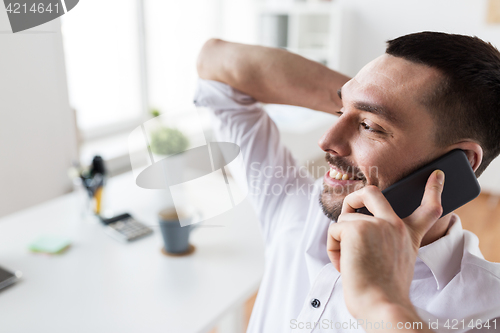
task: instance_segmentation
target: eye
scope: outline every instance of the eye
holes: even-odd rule
[[[377,130],[376,130],[364,122],[361,122],[360,125],[362,127],[366,130],[368,130],[370,132],[382,134],[384,132]]]

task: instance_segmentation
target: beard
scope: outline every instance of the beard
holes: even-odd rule
[[[337,221],[341,213],[344,199],[348,194],[360,189],[365,186],[365,182],[357,184],[351,188],[348,189],[348,193],[344,193],[343,188],[340,192],[329,186],[323,183],[323,191],[319,198],[319,202],[323,212],[327,217],[331,220]]]
[[[334,220],[336,223],[341,213],[343,201],[344,200],[339,198],[337,199],[334,198],[330,187],[324,184],[323,186],[324,188],[319,198],[319,202],[323,212],[330,220]]]

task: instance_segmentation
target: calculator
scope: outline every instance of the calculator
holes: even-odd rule
[[[106,225],[105,230],[107,234],[116,239],[123,242],[127,242],[135,240],[154,233],[152,229],[134,219],[130,214],[126,213],[114,217],[105,219],[101,219],[102,223]]]

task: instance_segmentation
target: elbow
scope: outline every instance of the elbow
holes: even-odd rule
[[[214,79],[214,74],[211,70],[215,67],[213,62],[217,61],[217,51],[225,42],[222,40],[215,38],[211,38],[205,42],[198,55],[196,65],[198,74],[200,78],[205,79]]]

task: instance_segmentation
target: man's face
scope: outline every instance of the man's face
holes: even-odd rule
[[[423,165],[444,153],[444,149],[436,147],[433,141],[435,131],[438,127],[422,103],[424,99],[440,80],[440,73],[435,69],[399,58],[388,55],[383,55],[369,63],[352,79],[343,86],[340,92],[343,106],[338,113],[339,117],[335,124],[323,135],[318,144],[327,153],[326,158],[331,168],[324,178],[324,189],[319,200],[326,215],[330,218],[336,220],[340,214],[343,200],[348,194],[367,185],[375,185],[382,190]]]

